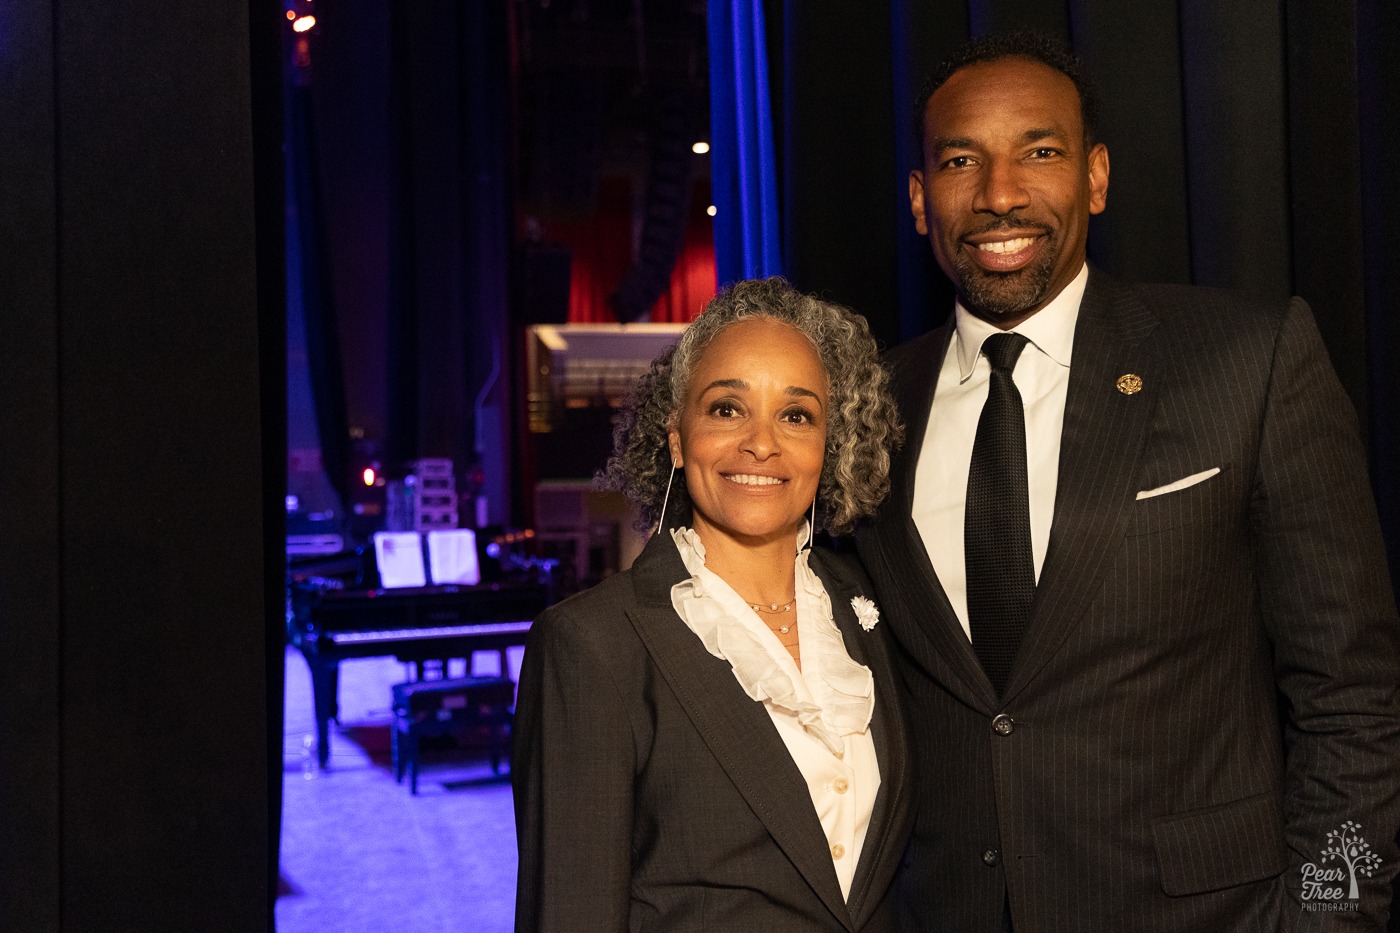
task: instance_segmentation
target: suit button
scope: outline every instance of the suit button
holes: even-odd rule
[[[849,788],[849,782],[844,778],[838,778],[833,782],[832,789],[838,794],[845,794]]]
[[[984,864],[990,867],[996,867],[1000,862],[1000,854],[998,850],[994,848],[988,848],[982,854],[982,860]]]
[[[1010,735],[1015,730],[1015,721],[1008,715],[1003,713],[996,716],[992,721],[992,726],[995,733],[1002,736]]]
[[[843,845],[838,843],[832,846],[831,853],[834,860],[840,860],[844,855],[846,850]]]

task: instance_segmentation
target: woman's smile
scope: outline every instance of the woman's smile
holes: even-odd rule
[[[750,474],[722,474],[725,478],[734,483],[747,486],[759,486],[763,487],[780,485],[788,480],[773,476]]]

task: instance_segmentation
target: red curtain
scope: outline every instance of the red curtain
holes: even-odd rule
[[[609,296],[616,291],[632,264],[633,222],[632,186],[626,178],[605,178],[600,183],[597,207],[593,217],[577,221],[553,221],[547,232],[550,239],[570,249],[571,263],[568,323],[612,323],[617,321],[608,303]],[[711,220],[707,214],[709,183],[701,181],[693,187],[682,249],[667,288],[650,311],[651,322],[687,322],[695,319],[716,290],[716,267]]]
[[[676,265],[672,272],[668,289],[662,294],[650,312],[650,319],[655,322],[687,323],[695,319],[717,290],[716,257],[712,221],[707,212],[709,204],[709,187],[706,182],[695,186],[690,197],[690,211],[682,249]]]

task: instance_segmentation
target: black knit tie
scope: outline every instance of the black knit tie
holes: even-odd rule
[[[1028,341],[1020,334],[1000,333],[987,338],[981,349],[992,367],[988,397],[979,420],[970,465],[966,498],[964,535],[968,612],[973,648],[999,696],[1004,690],[1029,616],[1035,585],[1029,514],[1027,457],[1023,403],[1012,377],[1015,362]]]

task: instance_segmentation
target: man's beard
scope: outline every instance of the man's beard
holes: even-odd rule
[[[954,254],[954,264],[957,271],[960,296],[965,306],[977,316],[986,320],[995,320],[1020,316],[1036,308],[1044,300],[1051,281],[1058,252],[1058,237],[1051,229],[1045,229],[1046,240],[1033,264],[1013,272],[998,273],[984,270],[961,250]]]

